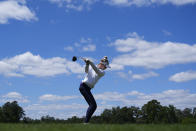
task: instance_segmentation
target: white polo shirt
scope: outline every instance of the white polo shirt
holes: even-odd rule
[[[93,88],[100,78],[104,76],[105,74],[106,73],[102,70],[97,68],[99,70],[99,74],[98,75],[90,65],[89,68],[89,69],[87,74],[84,79],[84,80],[81,81],[86,84],[91,88]]]

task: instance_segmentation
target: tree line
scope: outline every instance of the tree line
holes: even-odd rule
[[[156,100],[151,100],[142,106],[141,108],[133,106],[129,107],[114,107],[111,109],[106,109],[98,116],[93,116],[90,122],[93,123],[107,124],[107,123],[112,124],[119,123],[117,124],[132,123],[168,123],[172,124],[175,123],[196,123],[196,107],[192,109],[188,108],[186,108],[182,110],[178,109],[172,105],[167,106],[163,106]],[[42,116],[41,119],[32,119],[28,117],[25,117],[25,114],[23,109],[19,106],[17,101],[12,101],[14,102],[9,102],[5,103],[1,108],[0,106],[0,122],[8,123],[16,123],[20,122],[25,123],[82,123],[84,119],[84,117],[80,118],[76,116],[74,116],[65,120],[52,117],[48,115],[46,116]]]

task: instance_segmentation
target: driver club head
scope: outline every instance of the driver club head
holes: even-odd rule
[[[77,59],[77,57],[75,56],[73,56],[72,60],[74,63]]]

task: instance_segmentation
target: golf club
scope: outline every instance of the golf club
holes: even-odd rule
[[[78,61],[76,60],[80,59],[84,61],[86,60],[86,58],[79,56],[73,56],[72,59],[73,62]]]

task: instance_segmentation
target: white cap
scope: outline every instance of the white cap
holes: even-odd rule
[[[107,67],[108,68],[112,68],[109,66],[109,62],[107,56],[104,56],[104,58],[100,60],[102,61],[99,63],[101,63]]]

